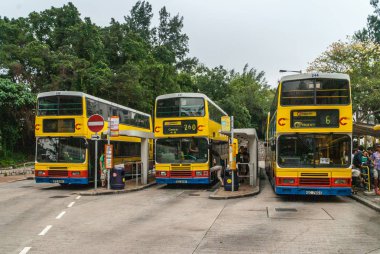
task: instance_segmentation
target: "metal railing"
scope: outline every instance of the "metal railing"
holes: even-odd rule
[[[129,165],[131,166],[131,172],[129,173],[126,172],[124,175],[126,177],[131,177],[131,179],[134,179],[135,177],[135,184],[138,185],[139,181],[139,176],[142,182],[142,174],[143,162],[139,161],[135,161],[137,162],[126,162],[122,164],[124,164],[124,168]],[[151,169],[149,168],[150,162],[148,166],[147,176],[149,176],[153,174],[153,169]],[[152,160],[148,161],[151,162],[155,162]]]

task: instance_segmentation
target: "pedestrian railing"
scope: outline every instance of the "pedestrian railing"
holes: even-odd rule
[[[137,162],[128,162],[124,163],[124,168],[126,168],[126,166],[130,166],[130,172],[126,172],[125,175],[127,177],[131,177],[131,179],[135,179],[136,186],[137,184],[138,186],[139,178],[141,179],[142,178],[142,174],[143,162],[139,161],[135,161]],[[148,170],[148,177],[152,175],[153,173],[153,169],[149,168],[149,166],[153,160],[151,160],[149,161]]]

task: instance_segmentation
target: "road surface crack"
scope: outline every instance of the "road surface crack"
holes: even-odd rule
[[[205,238],[212,227],[215,223],[216,221],[219,217],[225,208],[227,203],[224,204],[224,205],[217,216],[216,217],[213,222],[203,236],[201,240],[200,240],[198,244],[192,253],[193,254],[196,252],[204,238]]]

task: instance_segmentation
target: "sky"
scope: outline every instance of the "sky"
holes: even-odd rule
[[[269,85],[276,86],[280,76],[279,69],[296,70],[305,70],[310,62],[319,56],[330,44],[339,40],[345,40],[356,31],[362,29],[366,24],[367,16],[374,11],[367,0],[149,0],[153,7],[154,16],[153,25],[157,25],[159,9],[165,6],[172,15],[178,14],[184,17],[184,31],[189,37],[190,56],[195,56],[208,67],[213,67],[222,65],[226,68],[241,71],[246,64],[260,71],[264,71]],[[123,21],[136,1],[132,0],[71,0],[82,15],[82,18],[88,17],[99,26],[105,26],[109,24],[111,17],[119,21]],[[1,0],[0,16],[15,17],[26,17],[31,11],[41,11],[52,6],[59,7],[68,2],[64,0]]]

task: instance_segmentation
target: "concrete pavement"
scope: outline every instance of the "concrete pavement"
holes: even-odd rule
[[[208,199],[211,190],[206,188],[191,188],[156,186],[140,191],[122,195],[78,197],[77,193],[83,190],[50,185],[38,185],[29,180],[0,185],[0,253],[18,253],[26,247],[32,247],[27,253],[206,253],[380,253],[380,217],[378,213],[349,198],[343,197],[280,197],[275,195],[267,182],[262,180],[262,192],[258,196],[229,200],[214,200]],[[45,235],[39,235],[50,226]],[[62,212],[66,212],[58,219]]]

